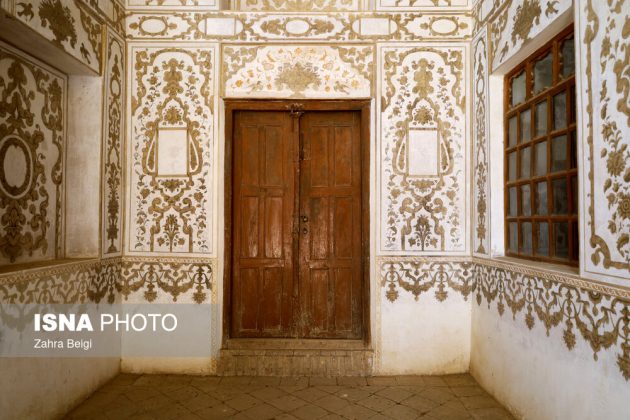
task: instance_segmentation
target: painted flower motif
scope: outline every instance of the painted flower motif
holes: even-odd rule
[[[607,163],[607,169],[610,174],[614,176],[619,176],[624,171],[625,167],[625,162],[623,154],[621,150],[615,150],[617,151],[610,152],[608,156]]]
[[[167,123],[171,124],[175,124],[181,121],[181,116],[180,112],[177,108],[173,107],[170,107],[166,110],[164,118]]]
[[[630,220],[630,194],[627,194],[621,193],[619,198],[618,211],[619,214],[622,219]]]

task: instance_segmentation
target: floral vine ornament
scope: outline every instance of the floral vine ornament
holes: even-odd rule
[[[528,40],[532,28],[540,23],[540,17],[542,12],[539,0],[524,0],[522,4],[517,7],[512,30],[511,37],[513,46],[514,44],[515,46],[519,38],[524,42]]]
[[[286,64],[281,67],[275,80],[276,85],[280,91],[285,86],[293,92],[292,97],[301,97],[305,90],[310,87],[317,89],[320,85],[320,79],[312,64],[308,63],[304,65],[298,62],[294,64]]]
[[[52,31],[54,38],[52,42],[61,47],[62,43],[66,41],[74,48],[77,41],[77,36],[75,26],[75,21],[69,8],[62,5],[60,0],[43,0],[40,4],[38,12],[41,21],[42,27],[48,28]]]

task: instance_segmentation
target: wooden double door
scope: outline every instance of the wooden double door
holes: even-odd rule
[[[290,111],[240,110],[232,113],[231,223],[230,336],[234,338],[321,338],[362,339],[363,335],[365,297],[363,264],[365,240],[364,174],[361,111]]]

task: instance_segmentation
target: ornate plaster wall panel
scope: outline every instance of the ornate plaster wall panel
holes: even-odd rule
[[[489,105],[488,92],[488,56],[487,33],[485,27],[472,42],[472,78],[473,82],[472,109],[472,140],[473,148],[472,152],[473,184],[472,204],[473,208],[472,218],[473,234],[473,255],[489,255],[490,251],[490,211],[489,122],[488,109]]]
[[[223,62],[222,71],[225,97],[314,98],[361,98],[370,97],[372,90],[374,47],[362,45],[308,45],[290,46],[240,45],[225,45],[222,50]]]
[[[582,148],[581,158],[582,170],[581,246],[581,260],[583,272],[590,276],[602,276],[602,280],[626,285],[630,284],[630,21],[628,17],[628,2],[621,0],[603,2],[588,0],[581,3],[577,11],[576,34],[577,45],[581,45],[582,50],[578,57],[577,79],[579,135]]]
[[[472,0],[376,0],[375,4],[376,10],[442,10],[450,8],[460,8],[458,9],[468,8],[472,2]]]
[[[379,258],[378,263],[381,285],[384,289],[385,298],[394,303],[399,297],[401,293],[411,293],[416,301],[424,293],[432,293],[437,300],[441,302],[447,299],[450,291],[460,293],[466,300],[472,292],[474,284],[474,266],[472,261],[459,259],[429,258]]]
[[[183,12],[172,13],[146,12],[129,13],[126,20],[127,34],[130,39],[152,39],[198,41],[221,40],[255,42],[284,42],[288,41],[313,42],[331,41],[342,42],[368,42],[394,40],[407,41],[430,39],[466,39],[470,37],[472,29],[472,17],[465,13],[449,13],[436,15],[412,13],[344,13],[310,14],[246,13],[205,13]]]
[[[595,361],[601,351],[615,351],[617,358],[617,367],[626,380],[630,380],[630,337],[628,333],[630,326],[630,301],[627,296],[608,295],[583,289],[548,277],[539,277],[526,272],[513,271],[505,265],[494,266],[491,262],[475,264],[475,289],[474,294],[479,305],[485,302],[489,308],[493,305],[502,317],[507,311],[514,319],[521,318],[530,331],[536,323],[542,323],[548,334],[552,329],[562,328],[562,337],[568,350],[572,350],[579,339],[585,340],[593,351],[593,357]]]
[[[51,41],[53,45],[68,53],[97,73],[101,72],[102,26],[100,21],[86,5],[78,0],[16,0],[13,17],[22,22],[47,39]]]
[[[492,71],[501,65],[531,39],[532,39],[558,17],[568,10],[572,4],[572,0],[509,0],[507,4],[492,22],[490,36],[492,60]]]
[[[377,132],[379,136],[377,164],[379,214],[377,218],[379,237],[379,252],[393,254],[431,254],[466,253],[468,249],[468,149],[466,141],[467,131],[467,47],[460,45],[383,45],[379,47],[380,90],[377,111],[378,121]]]
[[[104,103],[103,137],[102,198],[102,224],[103,228],[102,237],[102,254],[111,256],[120,255],[122,250],[123,214],[123,168],[124,154],[123,143],[125,120],[124,102],[125,84],[125,42],[108,29],[105,53],[105,66],[103,87]]]
[[[166,258],[126,257],[123,261],[119,289],[124,301],[156,303],[217,303],[216,288],[214,284],[214,273],[216,273],[216,260],[212,259],[190,258]]]
[[[359,10],[361,4],[360,0],[234,0],[235,10],[248,11],[272,11],[295,12],[299,11],[316,12],[353,11]]]
[[[213,181],[216,95],[215,86],[216,47],[212,46],[197,47],[171,44],[165,45],[133,45],[128,48],[130,92],[129,114],[131,118],[129,130],[129,215],[128,248],[130,252],[208,254],[213,251]]]
[[[0,265],[53,259],[63,254],[63,174],[65,153],[67,77],[66,76],[0,42]]]

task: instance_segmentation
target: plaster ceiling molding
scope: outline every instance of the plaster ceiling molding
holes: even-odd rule
[[[123,261],[119,289],[124,302],[139,303],[189,303],[200,304],[205,303],[218,304],[217,289],[214,283],[214,273],[216,273],[216,259],[200,258],[169,258],[127,257]]]
[[[488,86],[488,64],[487,33],[485,27],[473,41],[472,46],[472,79],[473,87],[472,103],[473,181],[473,198],[472,202],[473,208],[473,255],[489,255],[490,247],[490,188],[489,143]]]
[[[348,11],[357,11],[360,7],[360,0],[235,0],[235,10],[245,11],[290,12],[296,12],[300,11],[309,12],[325,12]]]
[[[125,122],[124,100],[125,86],[125,41],[112,33],[108,31],[105,55],[105,65],[103,91],[105,105],[103,115],[103,154],[102,177],[103,181],[102,196],[102,255],[115,256],[120,255],[122,250],[123,212],[122,202],[123,192],[123,166],[124,156],[123,141]]]
[[[100,73],[101,67],[102,25],[89,8],[79,0],[21,0],[16,2],[15,9],[15,18],[22,22],[50,41],[56,46],[77,59],[95,72]]]
[[[399,297],[401,293],[409,292],[417,302],[421,294],[432,293],[438,302],[444,302],[449,296],[449,292],[455,292],[461,294],[466,301],[473,291],[474,285],[474,266],[472,262],[467,260],[424,258],[379,258],[380,282],[384,290],[385,298],[391,302],[395,302]]]
[[[461,45],[389,46],[379,48],[381,90],[377,108],[379,141],[377,164],[379,203],[378,227],[380,252],[384,254],[465,254],[468,248],[467,192],[468,154],[465,140],[467,131],[466,100],[467,83],[466,68],[467,47]]]
[[[494,20],[491,25],[491,36],[492,70],[497,68],[538,34],[572,6],[572,0],[510,0]]]
[[[423,11],[458,9],[468,9],[472,4],[472,0],[376,0],[375,10],[400,11],[406,10]]]
[[[28,262],[53,259],[62,255],[63,245],[63,189],[64,151],[66,140],[66,110],[67,80],[66,76],[36,61],[3,43],[0,43],[0,214],[0,265],[18,262]]]
[[[479,306],[485,302],[489,308],[493,305],[501,316],[506,315],[516,320],[517,316],[523,321],[529,330],[533,330],[537,325],[542,326],[550,337],[551,330],[562,329],[562,338],[569,351],[574,349],[578,340],[584,340],[593,352],[593,357],[596,361],[600,352],[610,349],[616,352],[617,366],[624,379],[630,382],[630,337],[627,332],[630,327],[630,301],[620,298],[593,292],[559,282],[511,271],[507,268],[500,268],[482,264],[475,264],[475,298]]]
[[[223,65],[222,72],[225,97],[272,98],[370,98],[373,73],[373,61],[374,51],[373,46],[357,45],[340,45],[258,46],[231,45],[223,47]]]
[[[205,254],[211,253],[213,246],[213,179],[216,97],[214,92],[215,86],[216,46],[197,47],[193,45],[153,45],[149,46],[134,45],[129,48],[130,112],[131,118],[129,132],[130,179],[128,248],[130,252]]]
[[[580,214],[581,253],[580,257],[585,275],[608,282],[626,286],[630,285],[630,24],[622,2],[616,1],[611,3],[587,0],[578,11],[579,17],[576,26],[576,44],[582,49],[576,70],[578,103],[578,120],[580,124],[578,143],[582,146],[581,158],[582,196]]]

